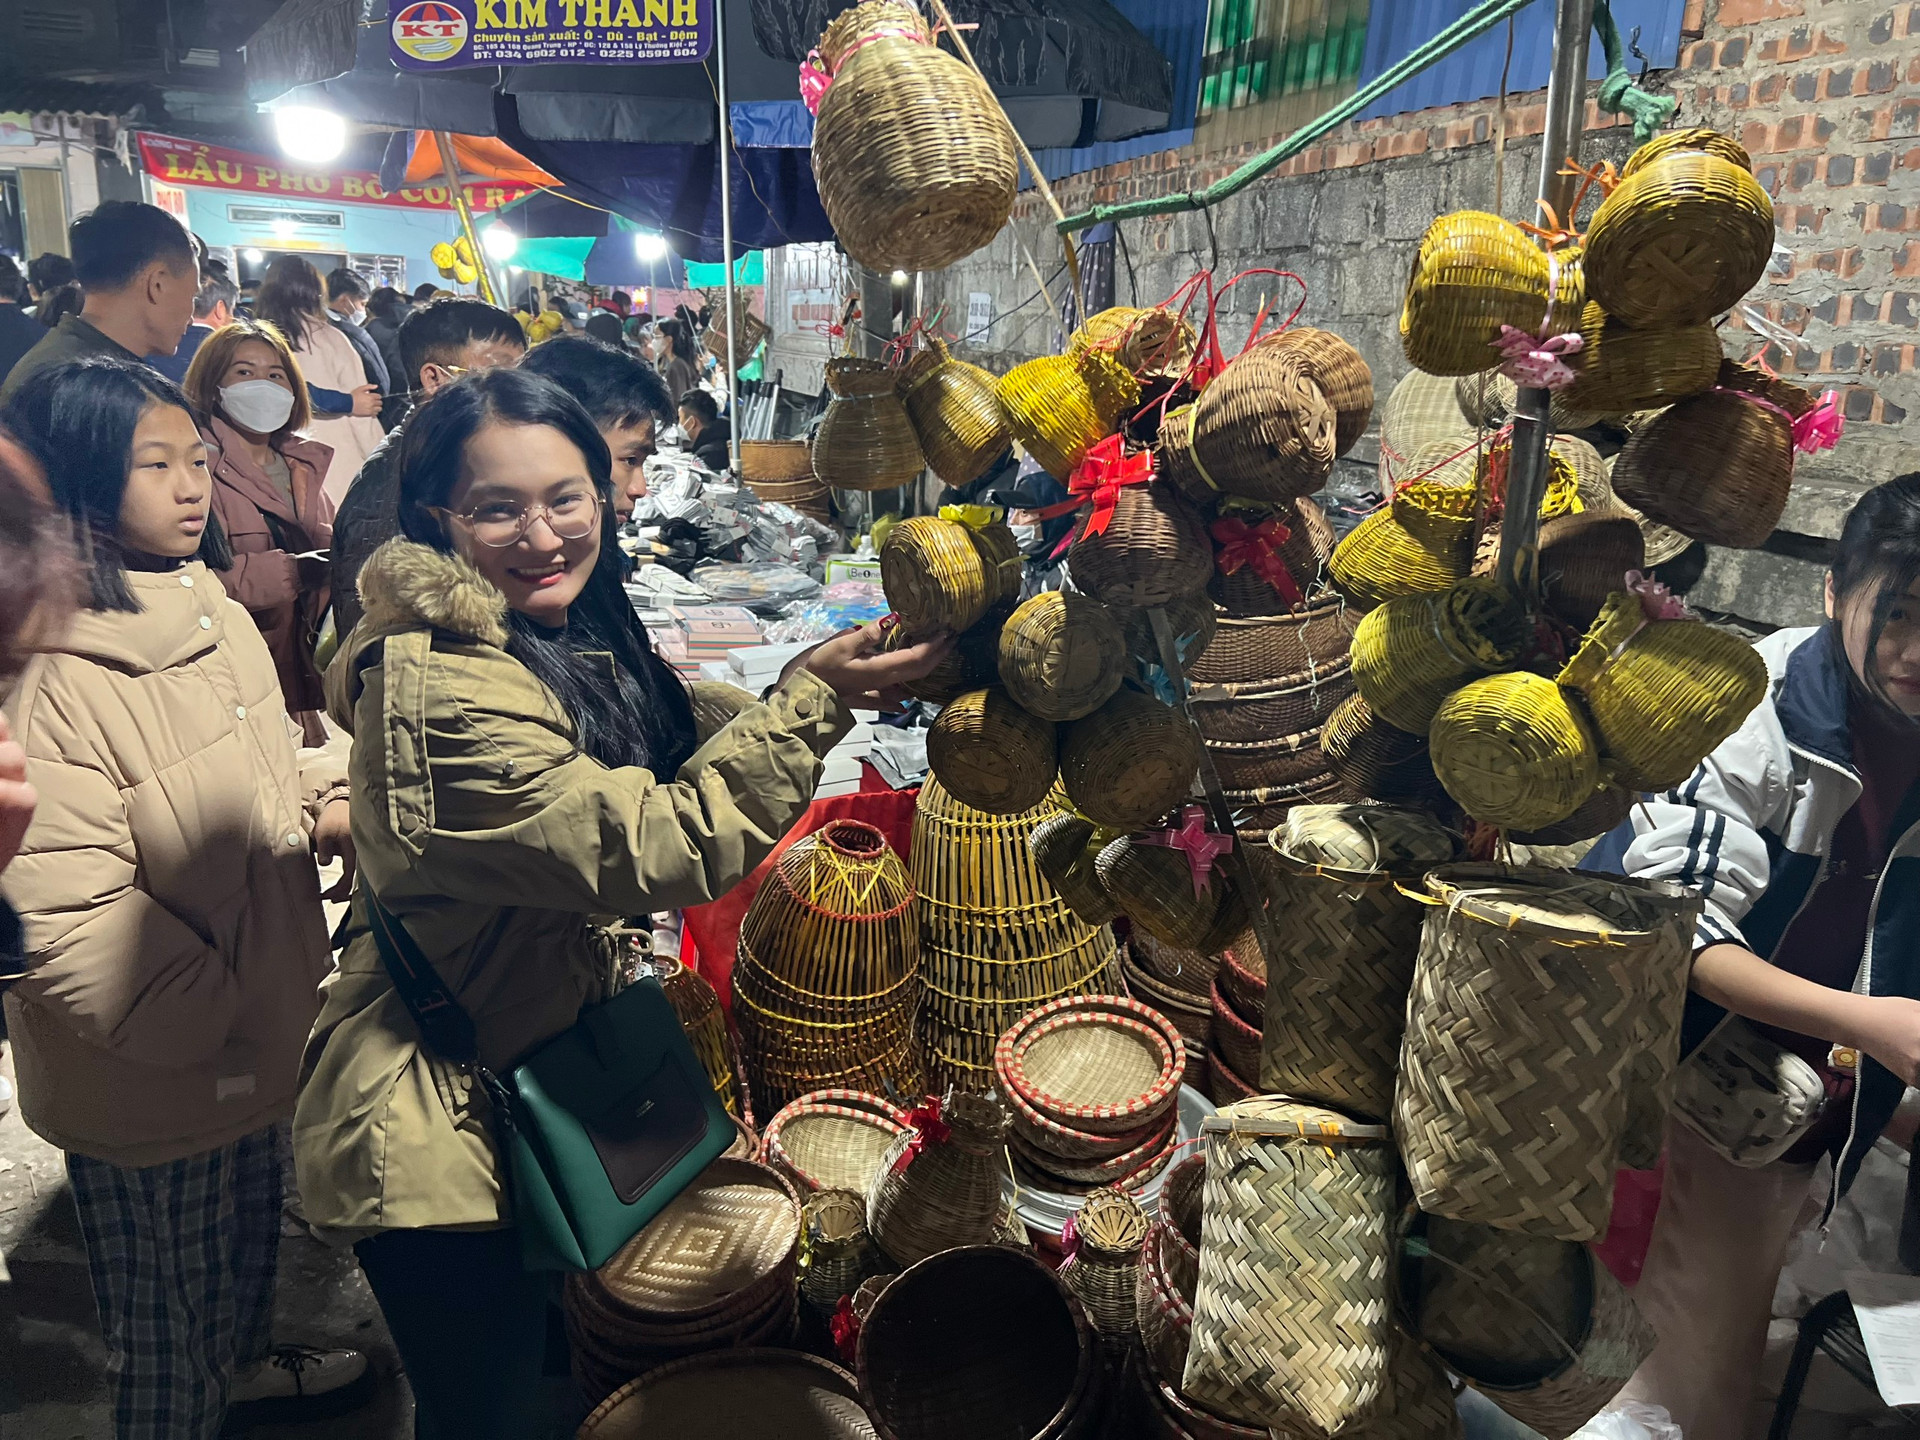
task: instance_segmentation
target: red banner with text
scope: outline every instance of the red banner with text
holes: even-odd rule
[[[199,186],[239,192],[427,210],[451,210],[453,205],[445,182],[416,184],[391,192],[384,190],[375,172],[352,170],[310,170],[288,161],[153,132],[136,132],[144,167],[156,180],[174,185]],[[528,194],[527,186],[484,182],[464,186],[469,205],[476,213],[494,210]]]

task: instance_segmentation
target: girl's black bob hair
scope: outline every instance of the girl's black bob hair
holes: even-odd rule
[[[1871,587],[1871,610],[1866,649],[1866,682],[1876,698],[1891,706],[1874,657],[1893,610],[1902,605],[1920,605],[1909,596],[1920,575],[1920,471],[1903,474],[1866,492],[1854,505],[1843,526],[1830,572],[1837,612],[1858,602]]]

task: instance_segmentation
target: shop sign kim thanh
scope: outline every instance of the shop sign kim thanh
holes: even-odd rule
[[[713,0],[416,0],[391,7],[390,56],[402,70],[430,71],[482,66],[557,63],[647,64],[700,62],[711,46]]]

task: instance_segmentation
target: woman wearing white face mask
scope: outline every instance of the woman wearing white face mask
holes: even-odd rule
[[[325,743],[323,686],[313,659],[314,643],[329,601],[327,550],[331,543],[334,506],[321,490],[333,450],[299,434],[311,421],[306,383],[285,338],[272,324],[238,320],[206,339],[187,371],[183,389],[198,411],[214,481],[213,507],[234,550],[234,567],[223,579],[228,593],[251,613],[274,658],[286,706],[312,746]]]

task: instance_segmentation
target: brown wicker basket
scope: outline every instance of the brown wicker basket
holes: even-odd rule
[[[1636,329],[1608,317],[1597,303],[1589,303],[1580,326],[1584,345],[1577,358],[1578,374],[1574,383],[1557,394],[1568,404],[1602,414],[1617,414],[1646,408],[1701,392],[1714,386],[1722,358],[1719,336],[1710,322],[1660,329]]]
[[[990,577],[986,560],[967,525],[933,516],[917,516],[901,521],[888,534],[880,549],[881,578],[889,604],[898,612],[907,631],[924,635],[943,631],[959,635],[980,621],[992,603],[1000,598],[1001,583],[997,571]]]
[[[1407,803],[1430,803],[1443,793],[1432,767],[1426,736],[1401,730],[1373,714],[1364,697],[1356,692],[1340,703],[1320,731],[1321,751],[1332,771],[1359,793],[1378,800]]]
[[[823,1188],[853,1190],[864,1196],[889,1143],[906,1129],[906,1114],[878,1095],[835,1089],[812,1092],[787,1105],[769,1121],[764,1139],[765,1162],[788,1176],[804,1194]]]
[[[1192,711],[1206,743],[1236,743],[1271,734],[1295,734],[1324,723],[1355,690],[1350,665],[1342,658],[1334,663],[1270,681],[1207,686],[1192,695]]]
[[[758,491],[762,484],[783,485],[809,484],[815,480],[807,441],[796,440],[744,440],[740,442],[741,478]]]
[[[1109,1187],[1093,1192],[1072,1219],[1078,1244],[1058,1273],[1070,1291],[1079,1299],[1097,1335],[1124,1348],[1132,1343],[1136,1329],[1136,1293],[1140,1255],[1149,1223],[1137,1200],[1123,1190]]]
[[[1415,368],[1436,375],[1469,375],[1482,371],[1499,358],[1495,345],[1504,324],[1538,335],[1549,314],[1548,256],[1514,223],[1484,212],[1462,211],[1439,217],[1426,231],[1413,264],[1400,321],[1401,340],[1406,357]],[[1578,316],[1584,296],[1561,294],[1553,308],[1558,315]],[[1564,283],[1561,290],[1578,288]]]
[[[1281,522],[1287,534],[1274,551],[1292,583],[1294,593],[1310,602],[1321,585],[1336,539],[1321,507],[1312,499],[1302,498],[1277,511],[1267,507],[1231,511],[1231,518],[1239,518],[1250,526],[1258,526],[1270,515]],[[1208,593],[1229,617],[1238,618],[1286,614],[1298,606],[1273,580],[1262,575],[1250,564],[1243,564],[1228,574],[1223,568],[1221,536],[1216,532],[1216,572],[1208,584]]]
[[[1141,382],[1179,379],[1190,368],[1199,338],[1192,324],[1172,309],[1117,306],[1095,313],[1072,335],[1073,347],[1100,350],[1113,355]]]
[[[1199,766],[1200,741],[1181,713],[1137,690],[1122,687],[1097,711],[1063,728],[1059,752],[1060,779],[1075,808],[1098,824],[1122,831],[1138,830],[1166,815],[1188,795]]]
[[[1079,592],[1047,591],[1029,598],[1016,609],[1000,635],[999,674],[1009,696],[1032,714],[1051,721],[1075,721],[1097,710],[1118,689],[1125,673],[1126,641],[1119,624],[1102,604]]]
[[[826,379],[835,394],[815,434],[812,451],[813,473],[825,485],[856,491],[889,490],[914,480],[926,463],[906,410],[894,391],[895,372],[876,361],[841,357],[826,363]],[[869,3],[889,4],[892,0],[865,0]]]
[[[1602,509],[1587,509],[1541,522],[1538,540],[1540,589],[1544,606],[1558,619],[1582,631],[1593,624],[1609,595],[1620,588],[1627,573],[1644,568],[1645,544],[1639,524],[1621,508]]]
[[[1121,607],[1153,607],[1203,588],[1213,573],[1213,548],[1201,516],[1168,485],[1157,481],[1121,487],[1103,531],[1091,533],[1094,511],[1086,511],[1077,523],[1067,561],[1076,586],[1106,605]]]
[[[1267,982],[1266,964],[1253,932],[1249,931],[1221,952],[1221,961],[1217,974],[1217,988],[1220,995],[1242,1019],[1257,1027],[1263,1023]],[[1272,867],[1266,863],[1263,854],[1261,870],[1263,885]]]
[[[1045,356],[1018,365],[997,381],[996,392],[1012,434],[1038,463],[1056,478],[1065,482],[1094,443],[1116,432],[1123,416],[1139,402],[1139,384],[1122,363],[1106,351],[1081,349],[1068,356]]]
[[[1217,866],[1211,871],[1205,885],[1196,892],[1186,853],[1168,847],[1143,844],[1124,834],[1101,849],[1097,865],[1100,881],[1136,928],[1171,946],[1206,950],[1208,941],[1224,926],[1245,926],[1244,901]]]
[[[823,207],[847,253],[872,270],[941,270],[981,248],[1006,224],[1015,197],[1018,169],[1015,141],[1004,112],[984,81],[959,59],[937,48],[917,9],[898,0],[867,0],[835,18],[820,39],[819,51],[832,82],[819,106],[812,142],[813,165]]]
[[[1014,607],[1005,601],[989,606],[986,614],[970,628],[960,633],[954,645],[931,673],[903,687],[911,696],[944,706],[969,692],[992,687],[997,683],[998,638]],[[885,648],[891,651],[927,637],[904,624],[888,630]]]
[[[1483,432],[1500,428],[1512,420],[1519,390],[1515,382],[1496,368],[1454,380],[1458,408],[1468,423]],[[1556,432],[1584,430],[1602,421],[1604,413],[1576,407],[1566,401],[1564,391],[1553,391],[1549,409],[1550,423]],[[1431,464],[1473,442],[1477,437],[1470,433],[1464,439],[1429,448],[1427,463]],[[1408,466],[1402,479],[1417,473],[1423,466]],[[1440,472],[1442,476],[1453,474],[1451,464]],[[1556,434],[1555,441],[1574,437]],[[1410,456],[1417,452],[1400,451]]]
[[[783,1440],[874,1440],[875,1432],[861,1405],[857,1381],[852,1374],[818,1357],[794,1351],[758,1348],[729,1350],[674,1361],[624,1385],[600,1404],[579,1428],[577,1440],[643,1440],[666,1434],[688,1440],[744,1440],[751,1435],[778,1436]]]
[[[1207,740],[1205,748],[1225,789],[1239,791],[1288,787],[1319,780],[1331,773],[1330,765],[1320,748],[1320,728],[1315,728],[1265,741],[1230,742]]]
[[[1011,1117],[995,1097],[961,1092],[951,1096],[943,1109],[909,1114],[910,1129],[890,1141],[867,1194],[869,1225],[877,1245],[896,1263],[905,1267],[941,1250],[991,1242],[1002,1219],[1001,1180],[1006,1164],[1006,1139]]]
[[[1191,680],[1195,686],[1222,685],[1280,687],[1282,677],[1323,677],[1346,660],[1359,617],[1337,597],[1330,596],[1306,608],[1286,614],[1221,619],[1208,646],[1189,670]],[[1261,734],[1221,738],[1264,738]]]
[[[916,353],[899,374],[897,386],[930,468],[947,486],[961,490],[978,478],[1006,451],[1011,436],[995,390],[995,377],[979,367],[952,358],[943,340],[930,336],[926,348]]]
[[[1217,615],[1213,604],[1206,594],[1197,591],[1173,597],[1164,608],[1184,670],[1190,674],[1198,660],[1212,642],[1216,631]],[[1150,665],[1160,665],[1161,656],[1148,610],[1129,609],[1118,612],[1130,657]]]
[[[1789,416],[1744,396],[1718,389],[1676,402],[1632,435],[1614,463],[1611,479],[1618,496],[1642,514],[1697,539],[1736,548],[1755,548],[1765,543],[1783,515],[1793,475],[1793,438]]]
[[[1308,374],[1335,411],[1335,454],[1345,455],[1362,436],[1371,420],[1374,402],[1374,386],[1371,370],[1357,349],[1336,334],[1308,327],[1299,327],[1278,332],[1259,341],[1257,347],[1298,354],[1306,363]]]
[[[1531,617],[1495,580],[1472,577],[1443,592],[1395,598],[1364,616],[1355,633],[1351,657],[1356,685],[1374,714],[1410,733],[1425,735],[1445,698],[1467,681],[1512,663],[1532,637]]]
[[[1334,361],[1324,350],[1310,354],[1310,347],[1261,344],[1232,361],[1208,385],[1180,423],[1162,426],[1161,445],[1180,487],[1189,494],[1215,498],[1231,495],[1282,506],[1322,488],[1336,456],[1336,411],[1314,378],[1319,360]]]
[[[1099,880],[1095,864],[1099,848],[1095,840],[1096,826],[1080,816],[1064,812],[1040,823],[1031,834],[1031,846],[1035,861],[1056,892],[1078,916],[1090,924],[1106,924],[1121,913]]]
[[[1058,761],[1054,724],[1030,714],[998,688],[965,694],[942,709],[928,732],[928,766],[950,792],[971,806],[998,815],[1021,814],[1041,804],[1053,787]]]
[[[1250,1086],[1259,1087],[1262,1034],[1260,1025],[1249,1022],[1236,1012],[1222,991],[1219,977],[1216,975],[1211,1014],[1211,1047],[1236,1075]]]

